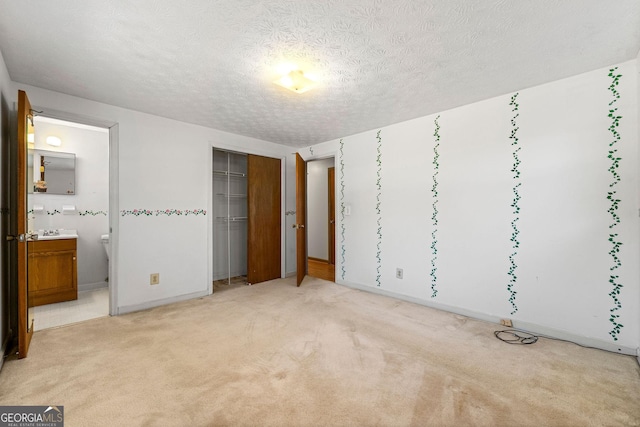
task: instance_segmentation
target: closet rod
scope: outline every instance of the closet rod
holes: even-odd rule
[[[216,217],[216,219],[226,222],[229,221],[231,222],[236,221],[245,221],[249,218],[247,217]]]
[[[215,170],[213,172],[215,175],[219,175],[226,176],[242,178],[242,177],[246,177],[246,174],[241,172],[235,172],[227,171]]]

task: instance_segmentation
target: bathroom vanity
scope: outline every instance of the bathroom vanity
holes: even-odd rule
[[[77,299],[77,234],[67,233],[48,236],[38,236],[37,240],[28,241],[28,288],[30,306],[37,306]]]

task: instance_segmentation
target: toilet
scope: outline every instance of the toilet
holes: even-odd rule
[[[101,241],[104,249],[107,255],[108,260],[110,255],[109,235],[110,234],[104,234],[102,235],[101,236]]]

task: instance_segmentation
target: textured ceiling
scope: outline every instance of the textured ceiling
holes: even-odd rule
[[[14,81],[106,103],[278,143],[302,147],[440,111],[635,58],[640,48],[640,0],[423,0],[262,0],[106,0],[0,0],[0,46],[11,77]],[[306,94],[292,93],[272,83],[276,78],[276,65],[291,61],[319,76],[320,85]]]

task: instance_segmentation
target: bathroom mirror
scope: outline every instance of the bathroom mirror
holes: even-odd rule
[[[30,149],[28,153],[28,182],[33,184],[28,186],[29,193],[35,193],[73,195],[75,194],[75,167],[76,157],[74,153],[67,153],[42,150]]]

